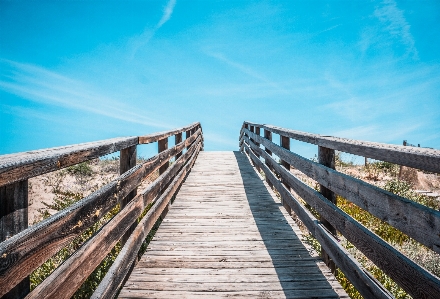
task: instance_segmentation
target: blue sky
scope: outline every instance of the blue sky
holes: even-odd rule
[[[237,150],[239,131],[243,120],[271,124],[302,131],[372,141],[401,144],[403,139],[429,147],[440,148],[440,1],[168,1],[0,1],[0,154],[85,142],[120,136],[140,135],[181,126],[199,120],[202,124],[205,136],[205,150]],[[309,158],[314,155],[314,149],[297,144],[297,150]],[[141,154],[150,155],[151,150],[144,150]]]

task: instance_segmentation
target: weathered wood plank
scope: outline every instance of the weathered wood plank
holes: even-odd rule
[[[363,181],[344,174],[328,167],[323,166],[301,156],[286,150],[271,142],[255,135],[254,140],[262,143],[273,151],[276,155],[316,181],[320,184],[352,202],[358,206],[391,225],[438,253],[440,253],[440,216],[440,211],[436,211],[413,201],[399,196]]]
[[[414,168],[440,173],[440,150],[425,148],[394,145],[372,142],[362,141],[308,133],[287,129],[270,125],[256,124],[245,122],[247,124],[251,124],[255,126],[259,126],[274,133],[289,137],[297,140],[353,154],[378,160],[385,161]]]
[[[319,146],[318,149],[318,162],[323,165],[329,168],[335,169],[335,150]],[[332,191],[324,186],[326,185],[320,185],[320,193],[331,202],[336,205],[337,205],[336,194]],[[321,255],[326,265],[331,269],[332,273],[336,273],[336,267],[335,263],[331,259],[331,258],[328,254],[323,248],[321,251]],[[332,235],[336,236],[337,232],[335,228],[320,214],[320,221]]]
[[[141,260],[136,266],[119,297],[129,296],[136,292],[150,298],[161,297],[161,294],[170,294],[168,290],[180,290],[180,297],[184,298],[189,294],[193,294],[192,289],[202,292],[209,289],[214,292],[217,288],[225,294],[229,290],[245,290],[252,291],[258,288],[270,290],[271,285],[283,294],[301,293],[301,288],[314,288],[313,296],[318,297],[324,294],[328,297],[347,296],[328,270],[322,271],[317,265],[318,259],[311,256],[296,234],[300,234],[299,230],[291,227],[296,225],[280,204],[274,201],[275,195],[264,185],[247,160],[245,156],[239,153],[201,153],[199,157],[178,194],[173,205]],[[206,272],[197,274],[198,269],[211,271],[228,270],[236,273],[219,272],[218,279],[207,277]],[[266,276],[258,273],[265,270]],[[139,290],[144,287],[152,290]],[[137,287],[129,284],[134,282]]]
[[[283,198],[301,220],[315,238],[317,238],[321,245],[335,263],[343,272],[360,293],[366,298],[394,298],[388,291],[351,256],[339,243],[325,227],[320,223],[314,217],[290,192],[274,175],[267,165],[262,166],[262,169]],[[250,156],[257,164],[264,165],[263,164],[252,152]],[[287,173],[287,170],[278,165],[278,167]]]
[[[182,142],[182,132],[178,133],[175,136],[175,144],[178,144]],[[175,157],[176,161],[182,154],[182,152],[178,153]]]
[[[158,141],[158,153],[160,153],[168,149],[168,139],[167,137],[159,140]],[[159,174],[161,174],[165,172],[165,170],[169,167],[169,163],[164,163],[159,169]]]
[[[124,174],[126,172],[130,169],[136,166],[137,148],[136,144],[133,146],[129,147],[120,151],[120,174]],[[136,196],[137,192],[137,187],[126,196],[126,197],[121,200],[120,207],[122,209]],[[135,222],[131,227],[125,234],[121,239],[121,243],[124,244],[128,238],[131,232],[135,226]]]
[[[170,200],[180,185],[188,171],[192,168],[196,159],[201,146],[198,138],[198,144],[194,143],[193,145],[196,149],[193,155],[181,172],[177,175],[169,186],[157,201],[155,205],[151,208],[140,222],[122,249],[120,253],[95,291],[91,298],[113,298],[120,286],[123,282],[131,267],[144,240],[153,226],[160,216]]]
[[[139,144],[146,144],[150,143],[155,142],[168,137],[174,135],[194,129],[196,129],[200,128],[200,124],[198,121],[187,126],[173,130],[156,133],[151,134],[142,136],[139,136]]]
[[[181,168],[190,156],[192,151],[188,151],[182,158],[178,160],[165,172],[158,178],[140,194],[127,204],[125,208],[121,211],[92,238],[78,250],[66,261],[59,267],[45,280],[35,288],[28,298],[47,298],[51,297],[64,298],[70,298],[92,272],[100,263],[101,261],[116,244],[125,232],[140,215],[147,206],[161,191],[160,187],[168,183]],[[190,165],[188,163],[186,169],[181,172],[186,173]],[[197,152],[192,154],[196,156]]]
[[[0,244],[0,296],[6,293],[22,279],[28,275],[50,257],[70,242],[79,234],[92,225],[124,198],[147,176],[156,170],[177,153],[198,138],[200,138],[200,129],[198,132],[180,144],[149,159],[126,172],[117,179],[66,209],[8,239]]]
[[[318,294],[313,290],[293,290],[273,291],[269,290],[261,291],[233,291],[228,292],[212,290],[206,291],[199,291],[195,292],[187,291],[184,293],[181,291],[163,291],[159,293],[154,291],[136,290],[130,290],[130,291],[121,293],[119,298],[165,298],[169,299],[174,298],[180,299],[205,298],[209,299],[214,298],[286,298],[293,299],[316,298],[349,298],[348,295],[335,294],[333,290],[323,290]]]
[[[319,193],[295,177],[292,173],[288,172],[269,157],[265,152],[258,148],[253,143],[253,148],[258,151],[262,157],[267,158],[269,162],[277,174],[282,176],[302,199],[312,206],[317,212],[328,220],[332,226],[333,226],[372,261],[413,297],[430,298],[440,297],[440,280],[435,276],[409,259],[393,247],[363,226],[332,203]],[[250,142],[248,138],[246,141]]]
[[[28,180],[23,181],[17,182],[12,184],[0,187],[0,200],[1,204],[0,209],[0,240],[1,242],[22,231],[28,227]],[[30,281],[29,277],[26,277],[1,298],[6,299],[20,299],[25,297],[30,291]]]
[[[117,138],[94,142],[80,144],[39,150],[5,155],[0,156],[0,186],[6,185],[40,175],[82,162],[97,158],[104,155],[109,154],[134,145],[138,143],[138,137],[125,137],[123,138]]]

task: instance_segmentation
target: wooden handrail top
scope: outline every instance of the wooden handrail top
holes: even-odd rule
[[[94,142],[44,149],[5,155],[0,156],[0,186],[2,186],[33,177],[86,161],[97,158],[104,155],[110,154],[138,143],[138,137],[121,137]]]
[[[164,138],[184,132],[191,130],[200,126],[200,122],[195,122],[187,126],[168,131],[165,131],[151,134],[140,136],[139,137],[139,144],[146,144],[150,143],[155,142]]]
[[[336,150],[374,159],[390,162],[397,164],[433,172],[440,173],[440,150],[425,148],[404,146],[400,145],[393,145],[381,143],[364,141],[323,135],[309,133],[287,129],[271,125],[254,123],[246,121],[243,124],[262,128],[271,132],[277,134],[297,140]]]
[[[51,148],[24,152],[4,155],[0,155],[0,187],[50,172],[116,152],[134,145],[141,144],[151,143],[179,133],[200,127],[200,123],[196,122],[187,126],[171,130],[143,136],[120,137],[105,140]]]

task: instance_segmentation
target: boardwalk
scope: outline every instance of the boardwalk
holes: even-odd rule
[[[210,298],[219,297],[288,298],[331,298],[346,297],[346,294],[331,274],[316,257],[312,257],[298,238],[301,233],[273,193],[256,173],[245,156],[239,152],[201,152],[193,169],[178,194],[176,199],[145,254],[137,265],[120,293],[120,298]]]

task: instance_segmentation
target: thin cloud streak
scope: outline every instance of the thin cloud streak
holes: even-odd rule
[[[419,123],[419,124],[408,125],[407,123],[399,123],[394,125],[385,127],[377,125],[369,125],[359,126],[347,129],[332,132],[331,135],[334,136],[352,139],[368,141],[383,142],[388,143],[392,140],[404,139],[409,134],[424,126],[424,124]]]
[[[156,33],[158,29],[162,27],[171,17],[172,13],[173,13],[176,2],[176,0],[170,0],[164,9],[162,16],[160,20],[154,28],[155,29],[148,29],[150,28],[145,29],[143,33],[138,36],[134,37],[131,41],[132,45],[131,44],[130,58],[133,59],[140,48],[146,45],[153,37]]]
[[[271,86],[277,90],[283,93],[287,93],[287,91],[278,84],[272,81],[262,74],[245,65],[235,62],[231,60],[226,57],[222,53],[212,52],[206,52],[207,55],[225,63],[230,66],[249,76],[259,80]]]
[[[115,119],[159,128],[170,128],[170,126],[148,117],[145,117],[143,113],[134,113],[135,110],[111,98],[98,93],[94,91],[84,83],[61,75],[33,65],[19,63],[7,60],[0,60],[0,64],[3,70],[8,69],[11,75],[3,76],[0,82],[0,89],[32,101],[90,112]],[[9,78],[8,81],[2,79]]]
[[[174,9],[176,2],[176,0],[170,0],[165,8],[163,12],[163,15],[161,19],[158,24],[157,23],[156,29],[158,29],[161,27],[170,19]]]
[[[409,54],[412,54],[414,59],[418,59],[418,52],[415,46],[415,42],[413,37],[410,31],[410,26],[404,16],[403,11],[398,8],[396,2],[393,0],[385,0],[382,7],[376,9],[374,14],[380,21],[386,25],[386,30],[394,37],[398,37],[406,47]]]

